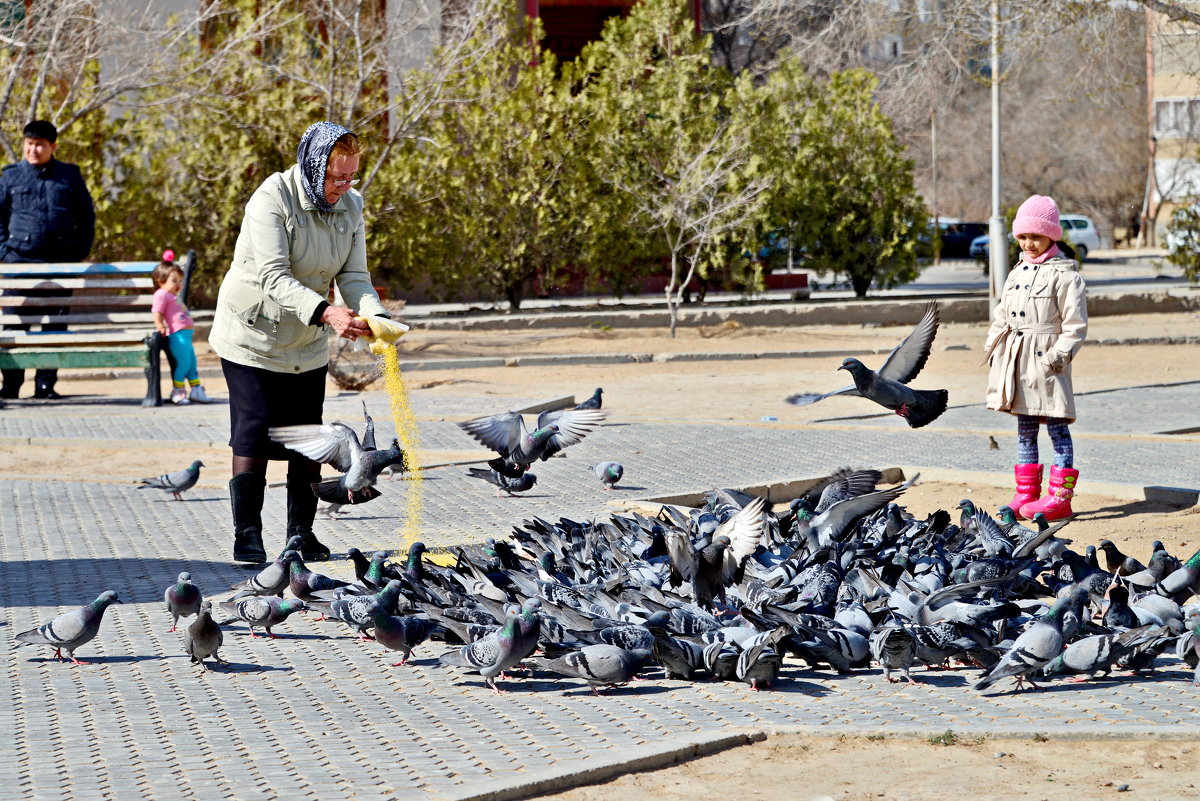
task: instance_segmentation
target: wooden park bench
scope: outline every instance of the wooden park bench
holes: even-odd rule
[[[0,263],[0,368],[101,368],[144,367],[147,379],[147,393],[142,406],[162,405],[160,354],[165,351],[170,359],[166,338],[155,330],[151,306],[154,289],[151,273],[160,262],[154,261],[103,263]],[[196,258],[196,251],[189,251],[182,265],[184,276],[180,298],[184,303]],[[66,326],[66,331],[43,331],[45,324]]]

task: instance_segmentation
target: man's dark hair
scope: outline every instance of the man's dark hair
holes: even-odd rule
[[[23,134],[25,138],[39,138],[44,139],[52,143],[56,142],[58,133],[56,127],[48,121],[42,120],[36,120],[27,124],[24,129]]]

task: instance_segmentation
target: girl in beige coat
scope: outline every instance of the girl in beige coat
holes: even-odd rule
[[[984,355],[990,367],[987,394],[987,408],[1016,415],[1018,459],[1014,469],[1017,491],[1010,505],[1017,516],[1030,519],[1040,510],[1050,521],[1072,515],[1070,503],[1079,473],[1073,467],[1073,445],[1068,425],[1076,419],[1070,366],[1087,333],[1086,292],[1077,261],[1065,254],[1057,206],[1051,197],[1033,195],[1020,206],[1011,228],[1021,248],[1021,259],[1010,271],[987,338]],[[1042,466],[1038,461],[1037,437],[1041,422],[1045,421],[1055,454],[1046,497],[1041,497]]]

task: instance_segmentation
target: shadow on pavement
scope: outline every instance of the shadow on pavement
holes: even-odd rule
[[[1139,515],[1160,514],[1168,514],[1180,512],[1184,507],[1170,505],[1141,500],[1143,501],[1131,501],[1121,504],[1117,504],[1077,513],[1075,517],[1081,520],[1096,520],[1117,519]]]
[[[246,578],[246,571],[230,562],[195,561],[186,559],[101,557],[90,558],[35,559],[27,561],[0,561],[0,605],[7,607],[64,607],[68,609],[88,604],[105,590],[114,590],[123,604],[153,603],[161,605],[165,588],[175,582],[180,572],[187,571],[206,597],[226,596],[233,584]]]

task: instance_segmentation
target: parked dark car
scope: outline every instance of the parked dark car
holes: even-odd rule
[[[940,233],[941,246],[940,257],[946,259],[966,259],[970,257],[969,250],[973,239],[988,231],[988,223],[966,222],[954,220],[940,220],[938,226]],[[931,225],[928,232],[919,235],[918,255],[923,258],[932,258]]]

